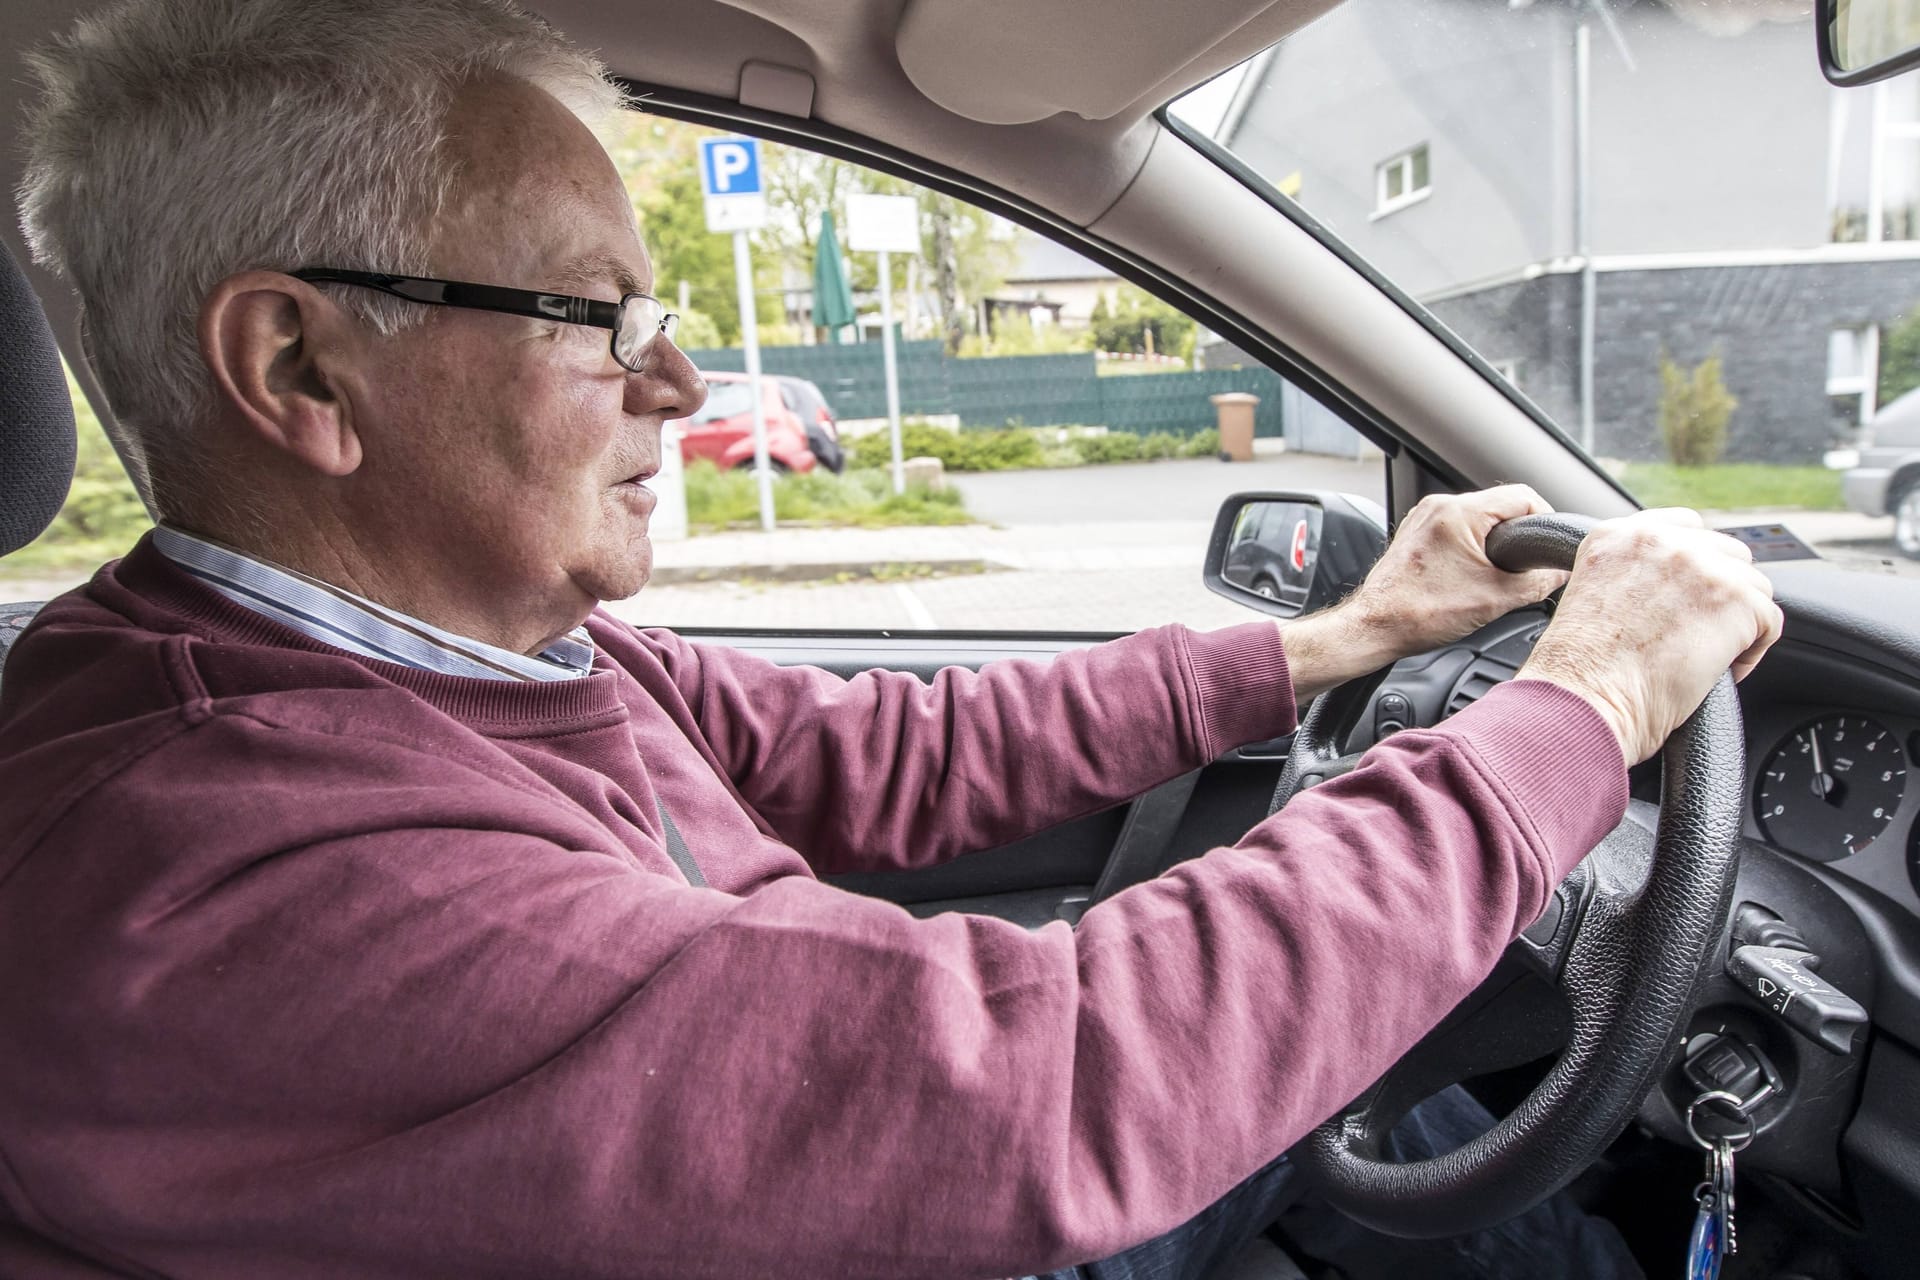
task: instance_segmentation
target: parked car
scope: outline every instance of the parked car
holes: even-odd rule
[[[818,386],[810,380],[790,375],[776,375],[774,380],[779,383],[782,400],[788,409],[798,415],[805,428],[809,448],[818,462],[837,475],[845,470],[845,456],[840,441],[836,416]]]
[[[710,392],[707,401],[698,412],[680,422],[682,458],[687,464],[704,458],[723,470],[752,464],[755,452],[750,381],[745,373],[711,372],[704,374]],[[802,415],[790,407],[784,397],[783,379],[763,375],[762,394],[769,457],[776,470],[805,474],[816,466],[816,457],[808,442],[808,432]]]
[[[1299,608],[1305,604],[1319,541],[1321,517],[1320,508],[1288,503],[1255,503],[1242,510],[1227,552],[1226,579],[1260,595]]]
[[[1872,516],[1892,515],[1895,520],[1893,539],[1896,549],[1906,557],[1920,559],[1920,388],[1888,402],[1872,419],[1856,465],[1844,473],[1842,480],[1843,497],[1850,509]]]

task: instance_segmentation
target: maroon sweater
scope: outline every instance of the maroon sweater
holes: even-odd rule
[[[1090,813],[1291,724],[1293,697],[1275,627],[1263,622],[1206,635],[1171,626],[1057,658],[919,680],[875,671],[847,681],[595,617],[598,671],[578,681],[528,685],[440,676],[340,654],[227,602],[144,546],[46,611],[13,651],[0,700],[0,1274],[10,1277],[977,1276],[1018,1274],[1104,1255],[1176,1226],[1282,1150],[1379,1074],[1482,977],[1558,880],[1624,812],[1623,759],[1603,721],[1580,698],[1540,682],[1511,682],[1436,730],[1404,732],[1246,837],[1091,909],[1077,931],[954,914],[927,920],[820,884],[817,871],[925,866]],[[664,848],[654,797],[673,815],[712,887],[690,888]]]

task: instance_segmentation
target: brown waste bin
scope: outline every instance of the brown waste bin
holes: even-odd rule
[[[1239,462],[1251,461],[1253,457],[1253,444],[1256,408],[1260,398],[1250,393],[1229,392],[1211,396],[1210,400],[1216,409],[1222,459]]]

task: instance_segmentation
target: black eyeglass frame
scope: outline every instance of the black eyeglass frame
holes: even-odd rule
[[[417,303],[518,315],[610,330],[609,350],[616,362],[633,373],[644,372],[643,361],[655,337],[665,333],[671,341],[677,313],[668,312],[659,298],[640,292],[625,293],[618,303],[576,296],[433,278],[329,268],[308,268],[288,273],[295,278],[312,284],[329,283],[365,287]],[[630,362],[620,356],[620,339],[628,304],[636,298],[651,302],[661,313],[655,330],[642,339]]]

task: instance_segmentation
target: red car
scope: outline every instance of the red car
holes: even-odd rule
[[[704,374],[710,394],[700,411],[679,422],[683,460],[688,463],[704,458],[722,469],[752,465],[754,455],[751,390],[745,373],[715,372]],[[769,456],[776,470],[805,473],[817,465],[803,420],[783,400],[779,379],[764,374],[761,380]]]

